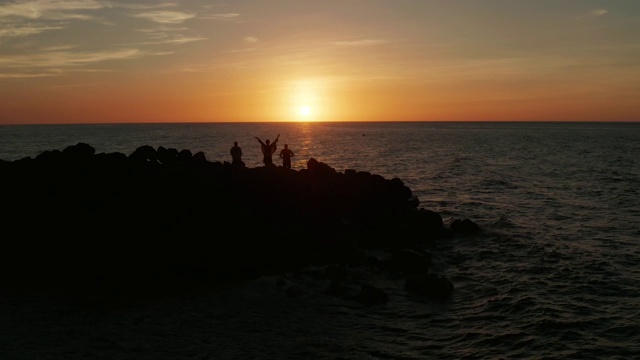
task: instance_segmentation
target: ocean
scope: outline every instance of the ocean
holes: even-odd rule
[[[236,140],[243,150],[243,160],[249,167],[262,166],[260,146],[254,136],[273,141],[279,133],[278,152],[286,143],[293,152],[292,169],[303,169],[311,157],[341,172],[348,168],[401,179],[420,200],[420,207],[438,212],[446,223],[456,219],[470,218],[484,230],[479,236],[441,239],[432,247],[434,270],[454,282],[454,294],[446,301],[425,299],[405,293],[402,281],[388,274],[353,269],[353,287],[363,280],[385,290],[390,295],[387,305],[369,306],[324,294],[327,284],[314,278],[311,271],[257,279],[219,294],[166,300],[145,305],[98,311],[70,302],[55,303],[35,298],[15,299],[0,295],[0,359],[67,359],[84,357],[94,359],[557,359],[638,359],[640,344],[640,123],[458,122],[388,123],[264,123],[52,125],[0,126],[0,159],[11,161],[84,142],[94,147],[97,153],[121,152],[128,155],[141,145],[202,151],[209,161],[231,161],[229,150]],[[305,295],[289,298],[279,283],[298,285]]]

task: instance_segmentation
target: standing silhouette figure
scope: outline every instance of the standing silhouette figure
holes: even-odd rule
[[[275,152],[277,148],[277,143],[279,139],[280,134],[279,133],[275,140],[271,144],[269,139],[266,139],[264,143],[260,138],[254,136],[258,141],[261,145],[261,149],[263,154],[263,162],[265,166],[273,166],[272,156]]]
[[[288,144],[285,144],[284,147],[279,154],[279,157],[282,158],[283,162],[283,167],[289,169],[291,169],[291,158],[295,155],[293,151],[288,148]]]
[[[232,159],[232,165],[243,166],[245,165],[243,161],[241,159],[242,155],[242,151],[241,147],[238,146],[238,142],[236,141],[235,141],[233,146],[231,147],[230,152]]]

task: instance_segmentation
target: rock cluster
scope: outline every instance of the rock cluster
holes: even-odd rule
[[[8,162],[0,160],[0,174],[4,192],[1,216],[3,235],[0,263],[0,280],[5,287],[86,291],[168,288],[178,286],[230,283],[263,275],[294,271],[308,265],[348,264],[386,267],[391,271],[408,271],[428,274],[430,259],[417,251],[449,233],[439,214],[420,208],[410,189],[398,178],[386,179],[378,175],[350,169],[340,172],[312,158],[305,169],[293,170],[275,166],[250,168],[207,160],[202,152],[141,146],[128,156],[121,153],[97,153],[89,144],[79,143],[59,151],[46,151],[35,157]],[[383,261],[366,256],[366,249],[387,249],[394,260]],[[407,280],[407,289],[420,293],[431,277]]]

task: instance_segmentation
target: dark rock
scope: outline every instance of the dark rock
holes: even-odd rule
[[[148,145],[144,145],[137,148],[129,157],[131,159],[135,161],[142,162],[147,162],[156,163],[158,160],[158,156],[156,150],[152,147]]]
[[[49,163],[62,159],[62,152],[59,150],[50,150],[52,151],[47,150],[36,156],[35,159],[36,160],[44,163],[45,162]],[[22,159],[25,160],[27,159]]]
[[[167,149],[161,146],[157,148],[157,154],[159,162],[166,165],[173,165],[178,163],[178,152],[175,148],[171,148]]]
[[[20,234],[21,241],[4,241],[3,254],[8,254],[0,264],[0,283],[9,286],[45,287],[83,291],[96,284],[115,284],[130,283],[129,289],[135,289],[138,284],[162,284],[161,275],[175,280],[186,276],[181,268],[198,269],[187,277],[190,283],[204,282],[213,283],[239,281],[298,270],[310,265],[323,266],[335,264],[326,268],[321,277],[339,280],[346,278],[346,266],[379,265],[377,259],[366,255],[365,250],[372,248],[399,248],[414,249],[443,233],[442,218],[436,213],[416,208],[410,201],[412,192],[397,178],[389,180],[368,172],[349,170],[343,174],[313,158],[308,161],[307,168],[298,171],[276,167],[247,168],[207,161],[204,153],[142,145],[129,156],[121,153],[98,154],[87,144],[79,143],[61,150],[45,151],[36,157],[0,163],[4,185],[7,190],[0,212],[5,234]],[[406,272],[422,271],[428,262],[424,254],[413,254],[404,265]],[[364,286],[360,295],[362,303],[380,302],[387,294]]]
[[[292,298],[296,298],[301,296],[305,293],[304,292],[299,286],[295,285],[292,285],[286,289],[286,293],[287,297]]]
[[[193,156],[191,151],[187,149],[182,149],[178,154],[178,163],[185,164],[187,164],[191,162],[192,156]]]
[[[95,154],[95,149],[89,145],[85,143],[80,142],[75,145],[67,147],[62,151],[63,155],[67,156],[69,158],[77,160],[88,160],[91,156]]]
[[[480,232],[480,227],[474,222],[469,219],[465,219],[461,220],[457,219],[452,222],[450,226],[450,230],[452,234],[456,234],[462,236],[467,236],[474,235]]]
[[[207,160],[205,155],[201,150],[193,155],[191,160],[193,164],[203,164],[207,163]]]
[[[355,298],[357,301],[365,305],[376,305],[383,304],[387,303],[389,299],[387,294],[384,290],[380,289],[368,284],[364,284],[361,288],[359,293]]]
[[[325,270],[326,278],[333,280],[342,280],[346,278],[348,274],[348,272],[345,266],[340,265],[336,264],[331,264],[327,266]]]
[[[324,163],[320,162],[313,158],[310,158],[307,163],[307,169],[313,173],[321,175],[331,175],[336,173],[336,170],[332,168],[328,165]]]
[[[370,255],[366,257],[366,260],[365,265],[370,267],[374,267],[379,265],[379,259],[375,256]]]
[[[397,249],[393,251],[391,260],[393,269],[407,274],[422,273],[428,273],[431,264],[430,260],[417,250],[407,249]]]
[[[418,197],[412,195],[409,199],[408,201],[411,205],[412,206],[416,208],[419,206],[420,202]]]
[[[333,280],[325,290],[325,294],[335,296],[342,296],[345,294],[345,290],[342,284],[338,281]]]
[[[428,297],[439,299],[445,299],[449,297],[454,289],[454,285],[444,276],[435,274],[414,274],[407,277],[405,284],[405,288],[407,292]]]

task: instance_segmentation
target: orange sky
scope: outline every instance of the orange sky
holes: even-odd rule
[[[537,121],[640,121],[640,75],[640,2],[610,1],[415,0],[371,1],[359,0],[321,1],[289,0],[144,2],[27,0],[0,3],[0,124],[146,122],[322,121],[455,121],[460,120]]]

